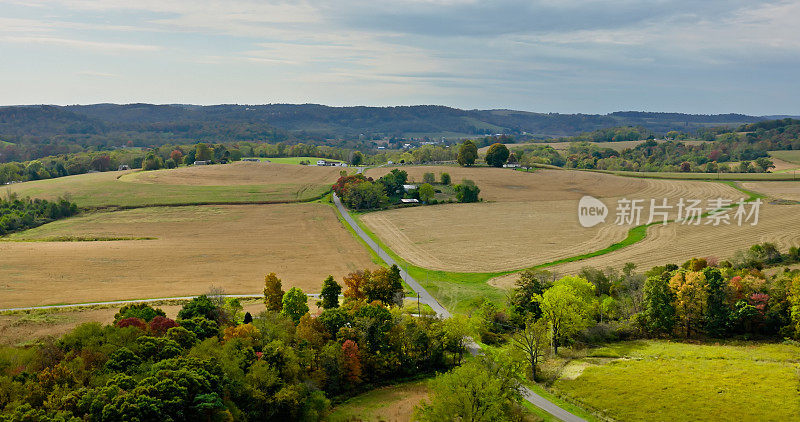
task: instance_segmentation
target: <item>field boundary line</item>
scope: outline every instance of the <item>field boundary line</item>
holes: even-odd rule
[[[113,205],[93,206],[81,207],[82,210],[93,211],[106,211],[125,210],[145,208],[168,207],[208,206],[209,205],[269,205],[286,204],[307,203],[317,201],[327,196],[331,191],[329,190],[320,195],[313,197],[304,199],[286,200],[245,201],[207,201],[179,203],[161,203],[137,205]]]

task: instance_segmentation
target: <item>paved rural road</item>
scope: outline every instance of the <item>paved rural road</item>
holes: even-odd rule
[[[446,309],[412,277],[370,237],[369,237],[353,219],[344,207],[341,201],[335,193],[331,193],[334,203],[342,216],[363,241],[385,262],[389,265],[398,265],[402,279],[419,295],[420,301],[430,305],[434,312],[441,318],[448,318],[451,316],[450,312]]]
[[[558,419],[567,422],[585,422],[585,420],[567,411],[534,392],[527,387],[523,387],[522,396],[532,404],[549,413]],[[129,303],[150,302],[169,300],[191,300],[196,296],[182,296],[178,297],[112,301],[59,305],[49,305],[29,307],[0,309],[0,312],[7,311],[17,311],[65,308],[98,305],[121,305]],[[362,230],[349,214],[335,193],[332,193],[333,200],[339,212],[359,237],[389,265],[398,263],[390,256]],[[451,316],[450,312],[445,308],[411,276],[399,266],[402,279],[419,295],[420,303],[429,305],[440,318],[447,318]],[[482,353],[480,346],[472,340],[466,346],[470,354],[474,356]],[[260,297],[262,294],[240,294],[238,295],[223,295],[227,297],[243,298],[252,297]],[[413,301],[418,299],[409,297],[406,301]],[[316,293],[308,295],[312,297],[317,297]]]
[[[561,421],[570,422],[585,422],[585,420],[573,414],[542,397],[525,386],[522,392],[524,398],[537,407],[547,412]],[[332,193],[334,203],[342,216],[361,239],[389,265],[398,263],[392,258],[375,242],[361,228],[352,218],[345,208],[336,194]],[[398,265],[401,269],[401,275],[406,283],[420,296],[420,301],[429,304],[439,317],[448,318],[452,315],[428,293],[419,283]],[[468,351],[474,356],[482,353],[479,345],[471,340],[467,345]]]

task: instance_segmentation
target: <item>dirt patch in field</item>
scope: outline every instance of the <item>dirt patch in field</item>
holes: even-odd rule
[[[794,201],[800,201],[800,181],[795,182],[793,181],[766,181],[764,182],[742,182],[741,184],[743,188],[761,193],[768,196],[773,199],[780,199]]]
[[[289,183],[294,184],[334,184],[339,177],[339,168],[329,167],[303,166],[265,162],[236,162],[231,164],[221,165],[191,166],[174,169],[142,172],[137,172],[120,178],[121,181],[144,183],[176,185],[207,186],[257,185]]]
[[[86,236],[154,237],[154,240],[79,242],[0,242],[0,308],[97,301],[177,296],[202,294],[212,285],[223,287],[229,294],[250,294],[262,291],[264,274],[275,271],[282,279],[285,290],[295,285],[308,293],[318,292],[325,277],[330,274],[338,279],[352,271],[374,266],[368,253],[339,222],[332,207],[322,204],[288,204],[276,205],[205,206],[138,209],[108,213],[95,213],[58,221],[15,235],[15,239],[45,239],[63,235]]]

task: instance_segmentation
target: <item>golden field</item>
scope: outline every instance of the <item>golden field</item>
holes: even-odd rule
[[[472,179],[480,188],[484,203],[442,205],[406,208],[367,213],[360,219],[393,250],[412,264],[429,269],[462,272],[490,272],[520,269],[605,248],[625,238],[630,225],[620,226],[614,224],[616,201],[622,198],[647,200],[640,224],[647,223],[649,200],[666,198],[674,206],[680,198],[712,199],[720,197],[737,201],[745,195],[727,184],[697,181],[628,178],[599,173],[555,170],[541,170],[531,173],[492,168],[428,167],[405,167],[411,180],[421,180],[424,172],[449,172],[455,182],[463,178]],[[606,223],[590,228],[584,228],[578,223],[577,212],[578,201],[584,194],[600,198],[610,208]],[[389,170],[377,169],[367,175],[376,176]],[[669,216],[674,219],[676,212],[674,208]]]
[[[373,265],[369,253],[340,223],[333,208],[322,203],[292,204],[168,207],[142,208],[122,211],[91,213],[55,222],[6,237],[0,244],[0,308],[97,301],[151,298],[201,294],[212,285],[222,287],[230,294],[253,294],[262,291],[264,274],[275,271],[282,279],[285,287],[298,286],[308,293],[318,292],[324,278],[330,273],[339,279],[349,272]],[[155,238],[150,240],[85,241],[46,241],[63,237],[96,238]]]
[[[339,176],[338,170],[330,167],[312,167],[284,164],[245,162],[237,162],[232,164],[190,167],[144,172],[132,171],[93,173],[14,184],[0,188],[0,192],[45,199],[66,197],[82,207],[133,207],[158,205],[273,202],[292,202],[303,201],[319,197],[328,191]]]

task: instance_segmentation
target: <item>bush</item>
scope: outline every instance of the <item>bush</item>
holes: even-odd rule
[[[216,305],[211,301],[209,297],[205,295],[202,295],[194,298],[181,309],[178,314],[178,319],[186,320],[196,318],[202,318],[214,321],[216,321],[218,314]]]
[[[149,304],[143,303],[136,303],[134,304],[126,305],[121,308],[114,317],[115,322],[125,318],[138,318],[146,322],[149,322],[158,316],[167,317],[164,311],[160,309],[151,307]]]
[[[473,181],[466,179],[462,181],[462,184],[455,186],[456,196],[458,202],[465,203],[478,202],[480,190]]]

